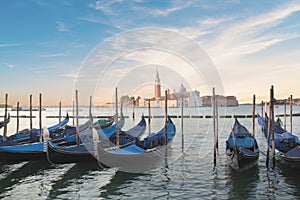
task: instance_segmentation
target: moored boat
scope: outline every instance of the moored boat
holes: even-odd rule
[[[133,173],[142,173],[149,170],[159,166],[163,160],[166,160],[168,152],[168,148],[170,147],[171,143],[175,136],[176,130],[175,125],[169,117],[167,122],[166,127],[162,128],[159,132],[151,134],[142,140],[137,139],[136,142],[126,146],[120,147],[115,146],[113,147],[103,147],[108,143],[101,144],[101,143],[97,145],[98,151],[97,160],[103,165],[107,167],[113,167],[117,168],[122,171]],[[165,130],[167,134],[165,140]]]
[[[84,142],[78,145],[64,146],[60,146],[50,141],[47,142],[47,158],[50,163],[55,164],[78,163],[90,161],[97,161],[94,155],[94,149],[89,147],[94,145],[89,143],[92,141],[87,139],[92,135],[91,128],[87,128],[84,133],[79,134]],[[138,137],[143,134],[146,128],[146,122],[143,116],[140,121],[136,126],[132,128],[127,131],[121,131],[123,124],[124,118],[122,118],[118,124],[119,131],[123,136],[119,137],[122,145],[135,140],[134,136]],[[106,137],[110,137],[112,141],[116,132],[116,124],[110,127],[98,130],[99,131],[103,132]],[[137,135],[130,135],[132,133]]]
[[[277,160],[279,164],[294,168],[300,169],[300,143],[299,138],[295,135],[294,135],[282,128],[279,124],[275,122],[271,122],[271,125],[275,124],[274,125],[274,138],[276,154],[276,160]],[[264,117],[258,116],[258,123],[263,127],[264,131],[265,138],[267,138],[268,132],[268,117],[262,118]],[[270,136],[270,142],[269,146],[272,147],[272,136]]]
[[[51,137],[51,135],[48,128],[43,130],[43,142],[34,142],[32,143],[20,144],[4,145],[0,146],[0,162],[4,163],[11,162],[29,161],[36,160],[46,160],[47,143],[46,142],[49,137]],[[85,127],[89,127],[90,122],[89,121],[78,128],[81,130]],[[61,142],[61,138],[51,138],[56,142]],[[76,141],[76,137],[74,137],[75,142]],[[66,139],[63,135],[64,140]]]
[[[229,165],[234,169],[239,171],[243,171],[251,168],[256,165],[257,165],[259,156],[259,151],[258,145],[256,140],[246,128],[235,118],[235,122],[229,137],[226,142],[226,150],[227,160],[229,161]]]
[[[22,144],[26,143],[30,143],[39,141],[40,137],[40,129],[39,129],[33,128],[35,129],[25,129],[18,132],[14,134],[7,137],[5,143],[3,140],[3,136],[0,135],[0,146],[8,146]],[[61,129],[65,127],[69,121],[69,116],[67,113],[67,115],[64,120],[63,120],[59,123],[54,125],[47,128],[50,134],[57,134],[59,132],[60,134],[58,135],[61,135]]]

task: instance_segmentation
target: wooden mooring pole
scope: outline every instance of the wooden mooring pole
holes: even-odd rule
[[[286,100],[284,100],[284,128],[286,131]]]
[[[20,107],[19,104],[19,100],[17,103],[17,120],[16,133],[20,132],[19,131],[19,111]]]
[[[59,125],[61,122],[61,100],[59,103]]]
[[[218,127],[219,122],[218,109],[218,101],[216,95],[215,98],[215,111],[216,125],[216,148],[218,151],[218,145],[219,147],[218,142],[218,135],[219,125]]]
[[[7,140],[7,114],[8,100],[8,95],[6,92],[5,97],[5,105],[4,120],[4,127],[3,138],[3,142]]]
[[[290,133],[292,133],[292,120],[293,106],[293,97],[294,96],[290,95]]]
[[[255,137],[255,111],[256,101],[256,97],[254,93],[253,97],[252,112],[252,136]]]
[[[215,96],[215,88],[213,88],[213,92],[211,104],[213,107],[213,124],[214,140],[214,166],[216,166],[216,145],[217,141],[216,134],[216,111]]]
[[[133,108],[132,117],[134,121],[135,119],[135,101],[133,99]]]
[[[78,147],[80,145],[79,130],[79,110],[78,95],[78,90],[76,90],[75,93],[76,111],[76,143]]]
[[[74,118],[75,114],[74,101],[73,99],[73,104],[72,108],[73,106],[72,110],[73,122],[73,127],[75,124],[75,116]]]
[[[116,146],[119,147],[119,132],[118,117],[118,90],[116,86],[115,91],[115,96],[116,112],[116,123],[115,121],[116,125]]]
[[[271,127],[271,105],[272,99],[271,95],[271,91],[270,89],[270,94],[269,109],[269,114],[268,123],[268,127],[267,142],[267,151],[266,155],[267,153],[266,160],[266,166],[268,169],[269,165],[269,155],[270,143]]]
[[[264,117],[264,103],[265,102],[261,101],[261,116]],[[263,125],[261,128],[261,131],[263,131]]]
[[[40,92],[39,97],[39,122],[40,136],[39,141],[41,142],[43,141],[43,137],[42,122],[42,95]]]
[[[90,96],[89,109],[89,119],[91,124],[90,125],[91,130],[93,126],[92,108],[92,96]]]
[[[169,91],[165,90],[165,119],[164,132],[165,148],[165,167],[168,167],[167,157],[168,155],[167,151],[168,139],[168,132],[167,128],[169,127],[167,127],[168,123],[168,108],[167,110],[168,106],[168,92]]]
[[[181,127],[182,141],[182,151],[184,148],[184,139],[183,124],[183,118],[184,104],[184,100],[182,96],[181,99]]]
[[[274,128],[275,124],[273,123],[275,123],[274,106],[275,103],[274,98],[274,88],[272,84],[271,89],[271,107],[270,105],[271,113],[272,115],[270,116],[271,120],[272,124],[271,122],[271,126],[272,142],[272,159],[273,167],[275,167],[275,141],[274,134],[275,126]]]
[[[30,94],[30,128],[31,130],[33,125],[32,124],[32,94]]]
[[[151,132],[151,108],[150,99],[148,99],[148,121],[149,133],[148,134],[152,133]]]

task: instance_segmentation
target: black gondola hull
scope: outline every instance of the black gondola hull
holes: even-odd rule
[[[80,151],[70,151],[59,149],[57,149],[54,147],[48,142],[47,143],[47,158],[50,163],[55,164],[61,164],[76,163],[93,162],[97,162],[97,160],[87,151],[84,152]]]
[[[229,163],[230,166],[234,169],[238,171],[242,171],[247,170],[255,166],[258,162],[259,155],[258,153],[254,155],[253,154],[249,155],[245,154],[241,152],[231,152],[231,154],[227,155],[227,159]]]
[[[38,151],[34,152],[27,152],[23,153],[19,152],[0,152],[0,162],[3,163],[19,162],[26,161],[47,160],[46,159],[46,153],[42,151]]]
[[[277,162],[281,165],[296,169],[300,169],[300,158],[288,157],[287,157],[283,155],[279,155],[276,159]]]

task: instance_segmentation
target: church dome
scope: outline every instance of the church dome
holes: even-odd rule
[[[186,93],[186,89],[183,85],[182,83],[179,89],[179,93],[182,94]]]

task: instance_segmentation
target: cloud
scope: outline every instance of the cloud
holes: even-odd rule
[[[15,65],[5,62],[2,63],[2,64],[9,68],[13,68],[14,66]]]
[[[172,7],[162,10],[164,9],[156,9],[151,12],[153,15],[158,16],[167,16],[172,13],[183,9],[187,7],[181,6],[179,7]]]
[[[70,32],[70,30],[66,27],[64,23],[57,21],[56,22],[57,26],[57,30],[59,30],[61,32]]]
[[[40,55],[40,57],[64,57],[69,55],[62,53],[53,53],[55,54],[50,54]]]
[[[224,61],[228,61],[228,59],[235,59],[245,55],[256,53],[282,42],[299,37],[299,33],[294,33],[289,30],[280,28],[284,25],[284,20],[296,12],[300,11],[300,5],[296,4],[287,4],[266,13],[259,14],[242,21],[233,20],[223,21],[220,19],[211,19],[200,21],[203,25],[208,25],[207,30],[210,30],[213,34],[208,36],[208,34],[202,35],[196,34],[192,35],[199,41],[206,46],[210,54],[222,63]],[[193,31],[198,32],[202,33],[205,26],[200,26],[200,28],[195,27],[188,29],[189,33]],[[186,29],[183,29],[184,32]]]
[[[103,19],[102,21],[100,17],[97,17],[93,15],[88,15],[90,16],[85,16],[77,18],[80,20],[92,23],[104,23]]]
[[[0,47],[8,47],[19,46],[21,44],[0,44]]]
[[[198,25],[199,24],[206,27],[214,27],[219,25],[223,23],[232,19],[232,17],[225,17],[219,18],[213,17],[209,17],[198,21]]]
[[[98,0],[100,1],[96,1],[95,4],[89,4],[89,7],[93,8],[102,12],[107,15],[115,15],[115,12],[113,12],[113,8],[112,8],[114,4],[118,3],[122,3],[123,0],[109,0],[111,1],[103,0]]]
[[[122,0],[113,0],[109,1],[105,0],[101,0],[97,1],[93,4],[89,4],[89,7],[102,12],[103,14],[108,15],[118,15],[120,12],[124,12],[124,9],[126,9],[132,12],[132,11],[142,13],[143,15],[145,14],[158,17],[163,16],[167,16],[173,13],[192,6],[194,5],[198,5],[199,1],[200,0],[188,0],[184,1],[178,0],[167,1],[166,3],[170,5],[169,6],[165,8],[155,8],[147,7],[140,5],[144,1],[142,0],[134,0],[136,1],[130,3],[126,2],[126,4],[122,5],[122,11],[116,6],[120,5],[124,1]]]
[[[148,13],[150,15],[152,15],[158,17],[163,16],[167,16],[171,14],[172,13],[185,9],[194,5],[199,0],[188,0],[184,1],[172,0],[174,1],[170,1],[170,5],[166,8],[162,9],[152,9],[147,7],[137,6],[133,6],[131,10],[140,11],[144,13]]]
[[[64,77],[71,78],[73,79],[78,78],[78,72],[76,71],[77,72],[73,71],[65,74],[59,74],[58,76]]]

